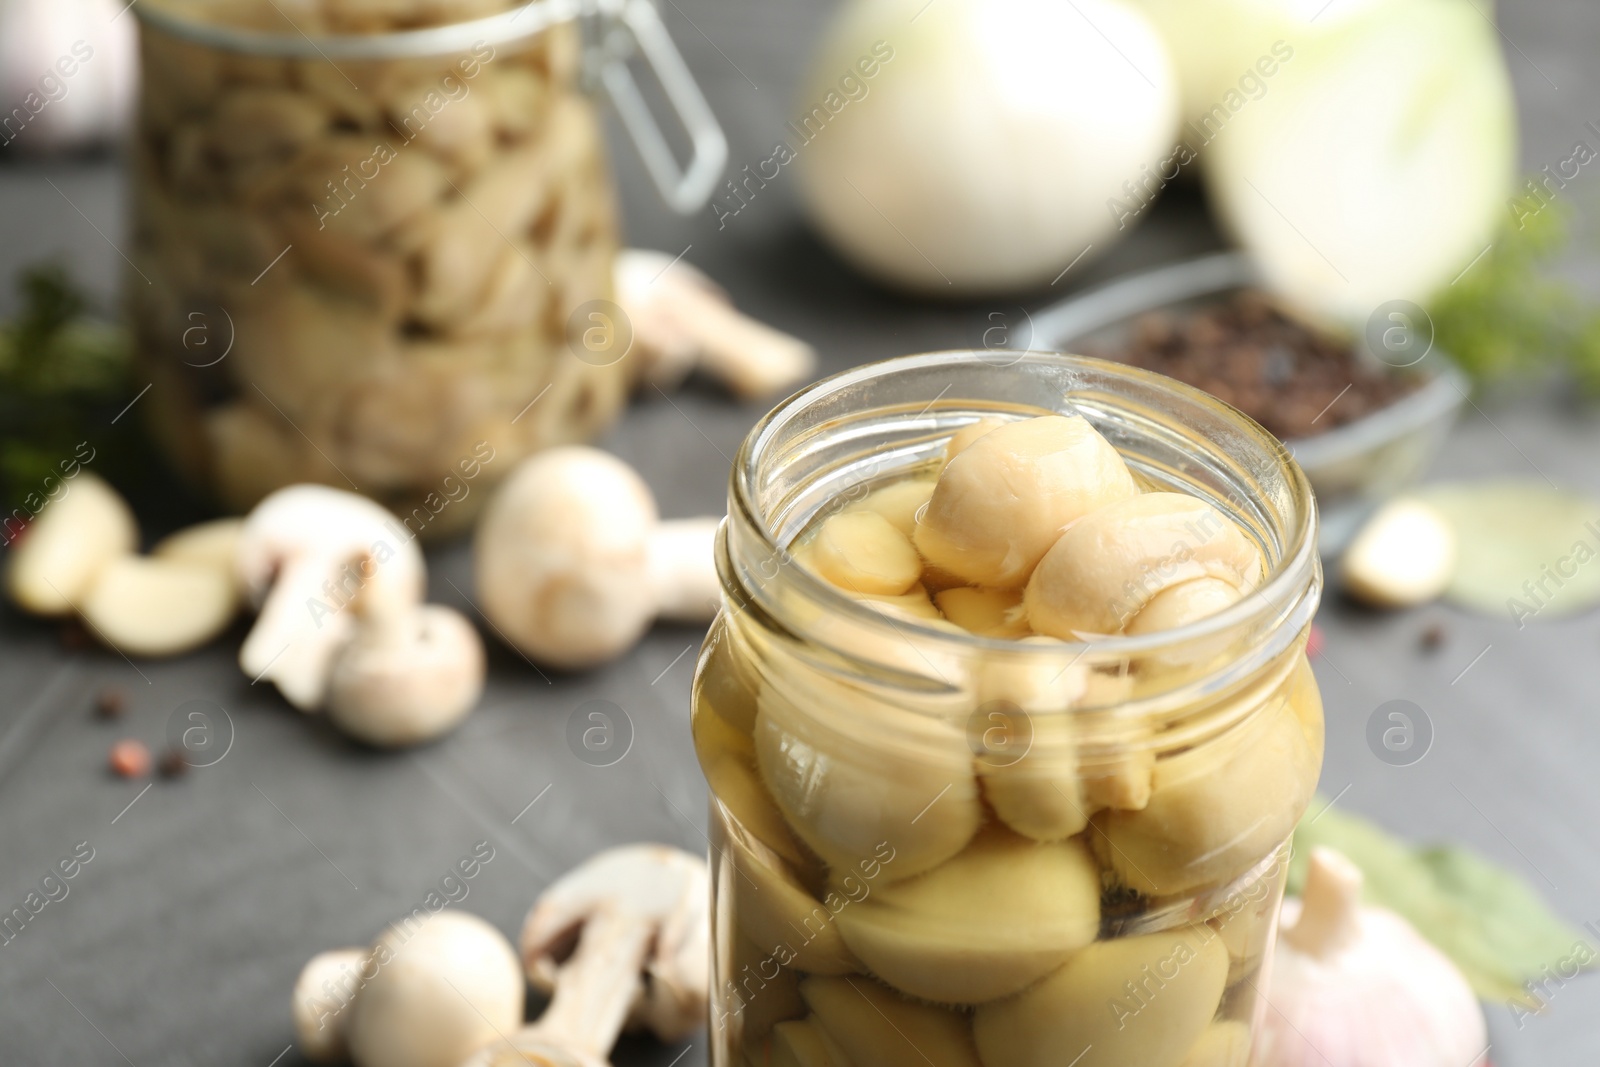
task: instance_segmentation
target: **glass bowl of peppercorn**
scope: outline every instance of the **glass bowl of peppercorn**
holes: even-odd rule
[[[1353,340],[1310,326],[1258,287],[1259,276],[1248,258],[1238,253],[1220,253],[1132,275],[1058,303],[1033,316],[1026,348],[1071,351],[1118,361],[1170,376],[1208,392],[1245,413],[1285,442],[1309,478],[1321,512],[1320,550],[1329,557],[1341,551],[1367,514],[1382,501],[1417,483],[1437,454],[1471,388],[1467,378],[1446,354],[1434,349],[1402,368],[1371,355],[1359,337]]]

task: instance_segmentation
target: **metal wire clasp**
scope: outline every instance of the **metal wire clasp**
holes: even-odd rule
[[[689,215],[706,205],[726,167],[728,152],[726,137],[651,0],[594,0],[593,8],[584,18],[591,23],[585,74],[591,85],[609,98],[665,202],[677,213]],[[687,165],[680,165],[628,64],[635,54],[641,55],[658,82],[677,121],[690,139],[690,155]]]

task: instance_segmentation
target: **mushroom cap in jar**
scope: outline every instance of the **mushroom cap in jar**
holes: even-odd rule
[[[893,875],[897,880],[932,868],[960,852],[981,826],[982,810],[968,742],[959,722],[906,708],[803,666],[763,682],[758,698],[755,747],[761,777],[786,820],[802,841],[831,865],[848,867],[872,855],[885,843],[894,850]]]
[[[1072,953],[1094,940],[1100,927],[1100,875],[1088,848],[1077,840],[1042,845],[997,826],[983,830],[961,854],[923,875],[878,886],[870,896],[840,911],[837,920],[845,942],[879,979],[912,996],[940,1003],[976,1004],[1017,993],[1060,966]]]
[[[1051,415],[1009,423],[984,434],[952,458],[941,475],[917,528],[915,545],[929,563],[974,584],[999,588],[1020,588],[1066,527],[1094,510],[1137,494],[1137,487],[1117,451],[1083,417]]]
[[[1308,663],[1299,655],[1286,673],[1234,698],[1238,703],[1261,702],[1221,735],[1156,761],[1148,803],[1139,811],[1111,810],[1095,815],[1097,850],[1103,840],[1106,861],[1122,882],[1146,896],[1171,896],[1202,886],[1228,884],[1265,858],[1291,833],[1308,804],[1319,778],[1324,742],[1321,702]]]
[[[1070,640],[1083,635],[1117,634],[1163,589],[1198,577],[1215,577],[1247,591],[1260,579],[1261,554],[1234,522],[1204,500],[1181,493],[1155,492],[1124,499],[1086,515],[1064,532],[1039,562],[1027,584],[1024,601],[1030,623],[1035,631]]]
[[[591,447],[569,446],[540,453],[518,466],[485,510],[476,538],[475,583],[483,610],[510,642],[533,659],[564,668],[583,668],[605,662],[635,643],[656,613],[647,585],[648,535],[658,522],[656,507],[646,484],[624,462]]]
[[[1076,1058],[1079,1067],[1178,1067],[1217,1011],[1228,970],[1228,954],[1216,932],[1203,925],[1154,934],[1095,942],[1075,954],[1058,971],[1019,996],[979,1007],[974,1018],[974,1036],[985,1067],[1057,1067]],[[1148,975],[1156,975],[1161,988],[1137,997],[1134,992],[1149,985]]]

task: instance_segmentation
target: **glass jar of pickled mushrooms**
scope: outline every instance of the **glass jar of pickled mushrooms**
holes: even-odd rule
[[[1323,753],[1322,705],[1304,650],[1321,587],[1314,504],[1304,476],[1277,440],[1230,407],[1177,382],[1129,367],[1071,356],[1029,354],[997,367],[992,353],[953,352],[896,359],[834,376],[787,400],[751,432],[735,464],[718,558],[726,602],[703,648],[694,686],[693,736],[712,794],[713,924],[712,1065],[863,1067],[1244,1067],[1264,1003],[1257,994],[1274,938],[1291,832],[1315,789]]]
[[[184,473],[240,510],[281,485],[310,480],[358,490],[393,508],[412,530],[432,535],[462,528],[488,494],[472,491],[496,480],[533,449],[593,437],[619,413],[628,383],[623,350],[595,353],[573,343],[609,306],[618,220],[596,106],[585,90],[586,53],[578,17],[595,5],[571,0],[295,0],[144,0],[139,6],[143,76],[133,157],[133,247],[127,288],[140,365],[153,383],[146,405],[154,431]]]

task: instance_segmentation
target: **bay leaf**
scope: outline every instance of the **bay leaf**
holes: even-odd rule
[[[1535,618],[1556,618],[1600,607],[1600,499],[1584,493],[1555,489],[1541,481],[1507,479],[1490,481],[1442,483],[1425,487],[1416,494],[1443,514],[1456,533],[1458,559],[1446,597],[1461,606],[1521,624]]]

